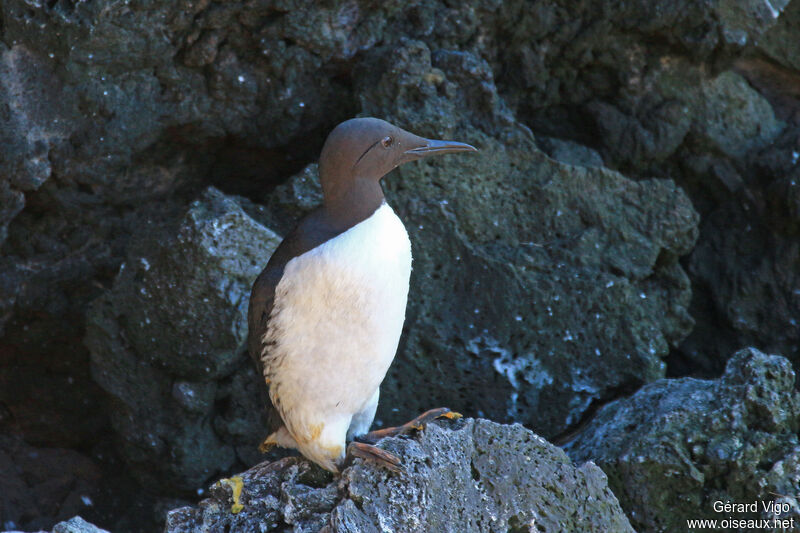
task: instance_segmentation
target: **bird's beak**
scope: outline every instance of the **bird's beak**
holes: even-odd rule
[[[408,150],[404,152],[404,160],[410,161],[433,155],[461,152],[475,152],[478,150],[469,144],[454,141],[425,139],[421,138],[422,144]]]
[[[424,139],[426,138],[414,136],[411,143],[413,147],[403,152],[395,166],[430,156],[450,153],[463,152],[475,152],[478,150],[469,144],[453,141]]]

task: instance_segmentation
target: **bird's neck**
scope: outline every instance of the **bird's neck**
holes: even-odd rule
[[[343,183],[339,182],[338,186],[326,187],[323,179],[323,199],[324,207],[327,217],[332,225],[341,231],[345,231],[371,216],[386,199],[380,184],[379,180],[364,178],[356,178]]]

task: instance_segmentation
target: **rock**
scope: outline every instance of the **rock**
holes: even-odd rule
[[[223,9],[201,2],[101,5],[12,2],[3,2],[0,19],[0,246],[0,334],[0,352],[55,372],[63,359],[51,355],[65,350],[84,374],[88,369],[88,353],[81,347],[87,307],[111,283],[124,258],[130,237],[149,220],[168,221],[174,211],[182,212],[200,189],[219,179],[232,188],[265,191],[274,180],[298,170],[318,149],[325,131],[350,114],[343,85],[318,72],[324,65],[308,48],[283,42],[282,24],[270,24],[270,36],[261,32],[273,9],[230,2]],[[243,151],[254,155],[252,166],[258,167],[257,179],[236,181],[243,167],[242,158],[229,162]],[[55,417],[69,420],[79,410],[50,402]],[[8,373],[8,380],[28,382],[27,371],[18,375],[15,365]],[[211,60],[197,62],[194,44],[205,48]],[[80,432],[79,445],[93,430],[68,422]],[[17,400],[0,391],[0,401],[16,404]],[[69,388],[61,384],[52,394],[69,394]],[[333,113],[325,103],[329,99],[338,103]],[[30,437],[41,440],[40,430],[33,428]],[[384,24],[377,12],[375,24]]]
[[[535,9],[518,11],[511,30],[521,44],[505,51],[506,64],[516,64],[498,83],[521,121],[530,126],[539,137],[547,136],[576,141],[598,151],[608,167],[619,169],[632,179],[671,177],[689,196],[704,220],[697,253],[689,272],[695,294],[690,313],[700,323],[693,334],[669,359],[672,374],[718,375],[731,351],[747,344],[777,351],[796,361],[798,330],[792,323],[799,311],[793,301],[792,246],[797,236],[770,226],[787,222],[769,206],[770,190],[781,190],[781,203],[793,203],[793,169],[764,173],[760,152],[772,150],[780,141],[782,157],[789,162],[798,149],[796,133],[791,142],[784,142],[786,122],[798,124],[800,110],[794,42],[798,41],[798,6],[791,3],[714,2],[687,6],[662,2],[657,8],[628,4],[602,4],[607,10],[593,18],[580,16],[595,7],[591,3],[565,17],[559,8],[544,4]],[[627,32],[631,29],[655,37],[648,42]],[[564,35],[570,35],[569,45],[560,44]]]
[[[711,377],[721,374],[728,355],[743,345],[782,353],[793,361],[799,360],[800,331],[795,324],[800,308],[793,295],[795,286],[796,196],[797,171],[795,154],[799,152],[797,121],[800,116],[800,95],[795,73],[750,55],[734,63],[700,64],[672,50],[633,47],[625,58],[629,63],[619,89],[612,95],[597,93],[590,100],[575,103],[549,124],[542,117],[526,120],[536,131],[582,142],[597,150],[608,167],[620,169],[629,177],[641,181],[655,176],[672,178],[686,193],[703,219],[698,244],[686,263],[693,288],[693,301],[689,312],[698,324],[686,341],[679,343],[668,359],[671,374]],[[586,130],[596,133],[590,137],[579,137]]]
[[[145,228],[130,250],[111,291],[92,303],[86,341],[91,353],[93,377],[116,400],[111,411],[114,426],[123,443],[123,454],[138,477],[158,490],[161,485],[192,491],[217,471],[230,467],[236,459],[234,447],[245,434],[255,449],[262,425],[259,391],[248,384],[257,380],[249,360],[244,354],[247,334],[246,315],[251,285],[280,239],[244,213],[237,203],[211,187],[191,206],[179,223],[163,228]],[[223,390],[220,383],[233,383]]]
[[[214,484],[210,490],[210,497],[196,506],[173,510],[167,516],[166,531],[173,533],[203,529],[247,531],[277,531],[292,527],[294,531],[366,532],[373,531],[526,531],[530,528],[540,531],[633,531],[607,486],[604,474],[590,462],[576,468],[563,452],[519,425],[506,426],[483,420],[469,419],[444,427],[436,423],[429,425],[416,439],[394,438],[382,440],[382,447],[402,457],[406,473],[395,475],[358,459],[337,478],[302,459],[287,458],[275,463],[263,463],[237,476]]]
[[[600,167],[604,166],[602,158],[599,153],[592,149],[574,142],[566,140],[545,137],[536,139],[537,146],[545,152],[552,158],[563,163],[581,166],[589,166]]]
[[[724,72],[715,78],[705,81],[697,95],[698,102],[690,107],[696,110],[693,114],[692,133],[699,139],[709,144],[705,151],[718,152],[734,158],[739,158],[752,149],[763,147],[773,141],[782,130],[783,125],[776,120],[773,110],[767,100],[750,87],[742,77],[732,72]]]
[[[267,197],[265,208],[262,213],[252,215],[269,227],[284,235],[293,229],[295,223],[305,214],[322,204],[322,190],[319,182],[318,163],[312,163],[306,167],[299,173],[292,176],[285,183],[280,185]]]
[[[61,448],[37,448],[29,445],[18,438],[3,434],[0,441],[0,530],[13,529],[37,530],[47,528],[55,522],[78,513],[92,512],[91,505],[98,495],[97,486],[102,475],[99,466],[87,457],[73,450]]]
[[[694,66],[680,57],[663,57],[661,63],[645,74],[641,83],[651,88],[651,92],[645,96],[636,92],[621,95],[616,101],[594,100],[586,105],[587,114],[593,118],[594,126],[599,132],[604,158],[617,168],[636,168],[639,172],[647,170],[679,152],[685,166],[691,166],[691,158],[725,156],[740,160],[751,150],[766,146],[780,134],[784,124],[777,120],[769,102],[748,84],[742,76],[728,70],[712,77],[701,67]],[[697,179],[709,179],[704,175],[702,170]]]
[[[0,102],[10,103],[0,115],[0,144],[4,147],[0,160],[0,237],[0,246],[5,241],[7,234],[7,225],[24,207],[24,192],[37,190],[51,175],[50,150],[66,139],[69,123],[74,117],[65,112],[64,100],[54,79],[52,62],[44,60],[24,47],[17,46],[9,49],[5,44],[0,45]]]
[[[108,533],[107,531],[92,524],[83,519],[80,516],[76,516],[67,521],[56,524],[53,528],[52,533]]]
[[[800,31],[800,5],[796,2],[789,2],[782,14],[778,19],[773,27],[760,38],[757,43],[758,49],[782,65],[796,71],[800,70],[800,51],[792,43]]]
[[[714,5],[714,10],[719,17],[722,38],[725,42],[741,46],[745,45],[748,41],[757,40],[760,34],[774,25],[784,9],[790,2],[790,0],[779,0],[767,3],[754,0],[723,0]]]
[[[247,336],[246,314],[252,282],[261,270],[265,261],[280,241],[278,236],[256,223],[232,200],[212,188],[206,191],[202,199],[191,205],[174,238],[157,240],[148,235],[142,244],[129,248],[129,260],[122,266],[114,287],[114,307],[128,325],[125,335],[133,351],[150,356],[148,362],[158,364],[176,375],[199,379],[213,378],[229,374],[239,354],[244,350]]]
[[[588,425],[565,449],[574,462],[593,461],[609,476],[609,484],[635,528],[646,531],[674,531],[686,529],[686,519],[771,518],[759,504],[759,514],[719,513],[713,510],[713,501],[747,503],[755,501],[786,503],[792,511],[780,518],[800,517],[797,497],[800,475],[797,458],[799,448],[798,431],[800,427],[800,394],[795,389],[795,374],[788,360],[749,348],[737,352],[728,362],[725,373],[720,379],[708,381],[689,378],[660,380],[645,386],[631,397],[614,401],[603,407]]]
[[[796,234],[782,235],[748,217],[749,210],[732,203],[709,216],[703,231],[704,238],[691,256],[689,267],[703,293],[713,303],[717,320],[706,323],[694,333],[683,349],[690,357],[696,367],[715,370],[721,366],[724,356],[719,353],[724,348],[735,348],[737,344],[746,341],[769,350],[781,350],[796,364],[800,359],[800,293],[797,289],[800,279],[797,267],[800,256]],[[787,194],[780,199],[791,201],[796,185],[791,187],[790,182],[800,183],[800,172],[780,180]],[[705,353],[704,348],[710,344],[715,331],[719,332],[720,322],[728,333],[720,346]],[[740,257],[739,263],[727,263],[726,258],[735,253]],[[719,231],[724,226],[728,231]]]
[[[800,251],[797,246],[800,226],[800,125],[786,129],[771,145],[750,155],[739,188],[733,191],[717,190],[718,199],[713,206],[707,206],[698,244],[690,256],[687,265],[694,283],[695,297],[691,314],[698,318],[698,325],[681,347],[682,365],[701,375],[712,376],[720,373],[729,354],[742,345],[752,345],[760,349],[782,354],[796,364],[800,361],[800,296],[797,264]],[[711,171],[737,168],[731,164],[722,167],[717,163],[711,163]]]
[[[797,3],[733,2],[693,4],[659,3],[657,7],[626,3],[603,3],[603,13],[591,13],[599,5],[588,3],[565,14],[560,5],[543,4],[528,10],[509,3],[508,11],[516,14],[508,28],[517,41],[502,53],[506,67],[498,84],[519,119],[541,136],[574,141],[600,152],[606,166],[621,170],[631,179],[670,178],[687,193],[704,220],[697,251],[689,269],[694,295],[690,313],[699,324],[692,335],[669,356],[670,373],[718,376],[732,350],[748,345],[779,352],[797,362],[800,330],[792,323],[800,311],[793,298],[796,234],[774,226],[794,223],[770,206],[775,191],[781,191],[779,204],[793,204],[795,195],[790,184],[796,180],[793,168],[765,172],[761,152],[779,152],[787,162],[800,150],[797,134],[786,130],[800,122],[800,105],[795,42],[800,40]]]
[[[66,139],[67,125],[72,117],[65,113],[58,85],[54,83],[52,63],[44,60],[23,47],[8,48],[5,44],[0,44],[0,102],[5,108],[0,114],[0,144],[3,148],[0,154],[0,247],[6,241],[8,234],[8,225],[25,208],[25,193],[36,191],[51,175],[50,151]],[[20,283],[1,283],[0,288],[0,337],[3,333],[4,324],[11,314],[20,288]],[[6,272],[17,274],[14,263],[0,267],[4,279]]]
[[[4,242],[7,236],[7,229],[8,223],[24,208],[24,195],[22,192],[12,189],[10,185],[6,180],[0,183],[0,214],[0,243]],[[2,310],[7,313],[11,306],[10,304],[4,303]],[[4,294],[9,294],[10,290],[4,288]],[[13,298],[14,294],[5,298]]]
[[[498,16],[498,25],[502,28],[507,45],[498,49],[496,71],[504,73],[500,85],[521,120],[537,132],[559,138],[572,139],[593,147],[606,140],[586,119],[586,103],[599,100],[612,104],[628,98],[637,102],[635,106],[624,106],[621,112],[657,137],[673,127],[680,110],[651,104],[661,96],[647,80],[651,72],[657,71],[674,58],[687,58],[691,64],[704,64],[715,70],[775,27],[781,19],[781,12],[788,2],[784,0],[767,4],[758,0],[724,0],[705,2],[589,2],[578,5],[564,2],[546,2],[531,8],[526,2],[504,2]],[[659,123],[647,120],[643,115],[652,113]],[[683,87],[692,90],[692,84]]]

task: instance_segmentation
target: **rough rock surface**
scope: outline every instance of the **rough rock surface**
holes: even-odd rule
[[[109,533],[105,530],[97,527],[78,516],[76,516],[67,521],[58,523],[53,528],[52,533]]]
[[[800,196],[800,170],[796,156],[800,147],[800,122],[789,127],[777,117],[770,103],[738,74],[727,72],[702,83],[697,92],[683,90],[683,99],[694,118],[683,144],[670,156],[670,163],[679,166],[671,175],[681,174],[680,180],[703,217],[698,244],[687,262],[695,297],[690,313],[698,319],[698,326],[680,349],[686,366],[675,366],[675,374],[686,372],[686,367],[701,375],[716,375],[720,373],[729,354],[745,344],[784,354],[796,363],[800,355],[800,295],[797,291],[798,254],[797,241],[800,213],[796,205]],[[757,84],[760,72],[743,68],[742,73]]]
[[[263,463],[237,476],[242,484],[238,500],[233,498],[237,478],[215,483],[210,490],[210,497],[197,506],[173,510],[168,514],[166,531],[172,533],[196,531],[205,529],[239,531],[353,532],[394,531],[410,532],[481,531],[633,531],[607,486],[605,475],[592,462],[575,467],[562,451],[519,425],[506,426],[483,420],[466,419],[443,427],[436,423],[429,425],[419,437],[385,439],[380,446],[402,457],[405,473],[396,475],[356,459],[337,479],[302,458],[287,458],[275,463]],[[232,512],[236,503],[242,506],[240,512]]]
[[[609,484],[635,528],[644,531],[685,531],[687,519],[713,518],[774,518],[759,505],[759,513],[714,513],[713,501],[748,503],[756,501],[785,503],[791,512],[780,514],[781,519],[795,518],[795,524],[800,523],[800,510],[797,499],[800,489],[800,439],[800,395],[795,388],[795,374],[788,360],[750,348],[742,350],[731,357],[722,378],[711,381],[690,378],[661,380],[645,386],[630,398],[618,400],[603,407],[587,427],[564,448],[575,462],[593,460],[609,477]]]
[[[52,533],[110,533],[106,530],[100,528],[78,516],[75,516],[68,520],[55,524],[52,529]],[[1,533],[24,533],[20,531],[4,531]]]
[[[5,435],[0,435],[0,508],[0,529],[26,529],[30,530],[49,529],[52,523],[89,510],[93,500],[97,498],[97,485],[102,473],[94,462],[73,450],[53,448],[35,448],[26,444],[20,439]]]
[[[91,349],[93,378],[115,399],[110,410],[113,426],[122,442],[122,453],[142,481],[161,492],[170,489],[194,490],[216,472],[230,468],[237,459],[236,445],[245,444],[243,452],[250,461],[264,427],[257,379],[245,352],[247,332],[246,318],[250,286],[279,241],[278,237],[245,214],[237,203],[211,187],[192,205],[176,227],[154,229],[146,226],[131,247],[111,290],[93,303],[89,312],[86,345]]]
[[[800,27],[800,3],[790,2],[786,7],[782,16],[776,21],[772,30],[766,33],[758,42],[758,49],[785,67],[796,70],[800,70],[800,50],[792,44],[794,36]]]
[[[670,357],[671,375],[719,376],[730,353],[747,344],[783,354],[796,363],[800,358],[800,329],[797,324],[800,308],[796,286],[797,199],[800,144],[800,97],[796,59],[800,9],[799,3],[712,2],[708,3],[602,4],[607,10],[592,13],[600,4],[581,4],[568,16],[548,3],[531,10],[519,10],[513,29],[519,45],[507,48],[506,63],[518,67],[499,71],[498,86],[519,120],[531,127],[536,135],[578,142],[598,152],[605,164],[634,179],[671,178],[687,192],[703,220],[697,249],[688,263],[694,298],[690,312],[698,326]],[[541,27],[561,29],[556,39]],[[573,39],[553,46],[566,33]],[[594,22],[587,24],[586,12],[595,14]],[[746,12],[761,14],[747,18]]]

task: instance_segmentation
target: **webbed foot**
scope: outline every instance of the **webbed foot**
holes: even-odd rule
[[[353,458],[357,457],[377,464],[380,466],[398,474],[404,472],[400,458],[392,453],[367,443],[353,441],[348,446],[343,468],[349,465]]]
[[[386,437],[391,437],[408,434],[414,431],[422,431],[428,423],[437,418],[447,418],[453,420],[460,419],[462,415],[447,408],[443,407],[429,410],[410,421],[400,426],[393,427],[376,430],[354,439],[360,442],[374,444]]]

